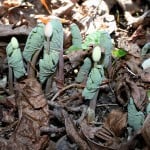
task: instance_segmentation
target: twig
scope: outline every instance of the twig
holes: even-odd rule
[[[15,126],[18,122],[19,121],[16,121],[10,124],[10,125],[3,128],[0,128],[0,134],[2,134],[7,131],[8,131]]]
[[[67,86],[60,90],[55,94],[51,100],[52,101],[53,101],[62,93],[66,90],[70,89],[71,88],[84,88],[85,86],[85,85],[73,83],[73,84]],[[48,97],[50,95],[48,94],[45,96]]]
[[[96,105],[96,107],[100,107],[111,106],[118,106],[118,104],[98,104],[100,105]]]

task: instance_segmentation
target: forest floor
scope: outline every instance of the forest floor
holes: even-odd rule
[[[150,4],[149,0],[138,0],[132,1],[118,0],[114,1],[100,0],[51,0],[38,0],[34,1],[30,0],[0,0],[0,150],[25,150],[29,149],[34,150],[102,150],[150,150],[150,44],[150,12],[149,10]]]

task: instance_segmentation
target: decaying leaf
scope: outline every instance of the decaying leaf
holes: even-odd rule
[[[142,129],[141,133],[142,131],[142,136],[143,136],[146,143],[149,149],[150,147],[150,129],[149,131],[150,127],[150,113],[145,120],[143,125]]]
[[[22,58],[21,51],[19,47],[19,44],[16,38],[14,37],[12,37],[12,38],[6,49],[8,61],[9,66],[13,68],[14,75],[17,79],[25,75],[26,72],[24,66]]]
[[[87,143],[85,142],[87,141],[85,141],[81,138],[74,125],[71,119],[68,115],[67,112],[63,111],[63,116],[65,119],[65,123],[67,135],[77,144],[78,144],[79,148],[83,150],[90,150],[90,149]]]
[[[63,48],[63,28],[61,22],[57,19],[55,19],[51,21],[51,23],[53,30],[52,36],[50,40],[50,46],[49,51],[50,52],[46,53],[47,46],[47,42],[45,40],[45,48],[43,60],[42,58],[39,63],[40,69],[40,76],[39,76],[41,84],[42,83],[44,83],[48,77],[49,77],[55,72],[58,62],[59,58],[59,54],[60,52]]]
[[[138,109],[143,110],[145,106],[146,100],[146,92],[142,86],[137,86],[134,82],[127,79],[126,81],[130,89],[131,97],[132,95],[135,104]]]
[[[9,150],[10,149],[44,149],[48,141],[48,136],[46,135],[41,135],[40,132],[40,128],[43,126],[48,126],[49,122],[49,118],[50,116],[48,107],[47,102],[42,91],[41,86],[37,81],[36,79],[27,79],[17,84],[16,87],[18,94],[17,100],[18,106],[19,118],[16,130],[14,131],[9,140],[3,141],[2,140],[0,144],[3,145],[3,149]]]
[[[143,112],[137,110],[137,108],[135,106],[134,102],[132,98],[130,98],[130,100],[128,104],[128,122],[129,126],[130,126],[136,131],[142,127],[144,120],[145,117]]]
[[[31,61],[32,57],[36,51],[41,50],[44,45],[44,24],[41,23],[39,24],[34,28],[33,28],[28,37],[27,40],[23,53],[23,57],[24,57],[26,61]]]
[[[110,112],[105,120],[104,126],[109,129],[115,134],[113,135],[120,137],[123,132],[123,131],[127,125],[127,113],[124,112],[118,109],[119,110],[113,110]]]

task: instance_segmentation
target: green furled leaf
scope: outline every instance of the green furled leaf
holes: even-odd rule
[[[34,28],[33,28],[28,37],[27,40],[23,53],[23,57],[24,57],[26,61],[31,61],[32,57],[36,51],[41,50],[44,44],[44,37],[45,39],[44,32],[44,24],[41,23],[39,24]]]
[[[40,64],[40,77],[39,75],[41,83],[44,83],[46,79],[54,73],[56,69],[59,58],[59,52],[55,51],[52,51],[50,55],[46,53],[44,55],[43,59],[40,59],[39,66]]]
[[[69,53],[73,51],[81,50],[82,48],[82,38],[79,27],[74,23],[73,23],[70,28],[71,29],[72,41],[72,46],[68,48],[69,49],[65,52],[68,53]]]
[[[19,44],[16,38],[14,37],[13,37],[10,42],[6,48],[7,55],[8,61],[9,66],[13,68],[14,75],[17,79],[23,76],[24,76],[25,72],[26,73],[23,62],[20,47],[19,49]]]
[[[44,48],[44,55],[43,59],[41,59],[39,63],[40,69],[40,82],[43,83],[49,78],[47,77],[50,77],[56,70],[59,59],[59,54],[62,49],[63,51],[63,29],[62,25],[60,21],[56,19],[55,19],[51,21],[51,23],[53,30],[52,36],[50,40],[50,45],[49,54],[46,53],[46,49],[47,47],[46,45],[47,41],[45,41]]]
[[[71,29],[72,41],[72,45],[73,45],[81,49],[82,47],[82,36],[81,36],[79,27],[74,23],[71,25]]]
[[[150,53],[150,42],[148,43],[146,43],[142,49],[141,54],[143,56],[149,53]]]
[[[70,46],[65,52],[67,54],[72,53],[70,52],[79,51],[77,50],[82,49],[74,45]]]
[[[87,81],[86,86],[83,91],[82,94],[82,96],[86,99],[91,99],[89,100],[93,99],[93,98],[97,91],[99,87],[102,82],[102,81],[104,78],[104,71],[102,66],[100,65],[98,65],[92,69],[90,73]]]
[[[126,56],[127,53],[128,52],[123,49],[116,49],[112,51],[112,55],[117,58],[120,58]]]
[[[130,98],[130,100],[128,104],[128,122],[129,126],[130,126],[136,131],[142,127],[144,121],[144,117],[145,117],[143,112],[137,110],[135,106],[134,102],[132,98]]]
[[[150,114],[150,104],[149,102],[146,108],[146,113],[149,114]]]
[[[111,38],[108,32],[104,31],[95,31],[97,32],[93,32],[93,33],[88,35],[85,40],[86,41],[82,44],[82,48],[84,49],[88,49],[90,47],[88,46],[95,45],[95,46],[98,45],[103,48],[104,48],[105,52],[105,56],[104,58],[103,65],[106,69],[107,68],[110,62],[111,58],[111,53],[113,46],[111,40]]]
[[[51,22],[51,23],[53,30],[52,37],[51,35],[50,42],[50,49],[49,47],[50,53],[54,50],[55,51],[61,52],[59,51],[63,50],[63,27],[61,23],[58,19],[53,19]],[[47,41],[44,41],[44,50],[46,50],[47,46],[46,48]]]
[[[81,66],[77,76],[75,80],[76,80],[76,82],[80,83],[84,81],[85,77],[87,77],[88,74],[91,68],[92,64],[91,59],[90,61],[90,57],[89,59],[88,57],[84,59],[84,62],[82,66]]]

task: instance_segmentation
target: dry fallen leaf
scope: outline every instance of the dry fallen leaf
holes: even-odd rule
[[[3,145],[2,149],[7,149],[5,150],[12,149],[43,149],[46,145],[48,141],[48,136],[46,135],[41,135],[40,132],[40,128],[43,126],[48,126],[49,124],[49,118],[50,116],[48,106],[40,85],[37,81],[36,79],[27,79],[17,84],[16,87],[18,93],[17,102],[18,108],[19,118],[16,130],[13,133],[9,140],[0,143],[2,145]]]
[[[141,133],[142,131],[142,135],[149,149],[150,147],[150,113],[145,120],[143,125],[142,129]]]
[[[112,110],[108,115],[106,119],[105,120],[104,126],[111,130],[115,135],[116,136],[121,136],[121,135],[123,131],[127,125],[127,113],[124,112],[120,110]]]

